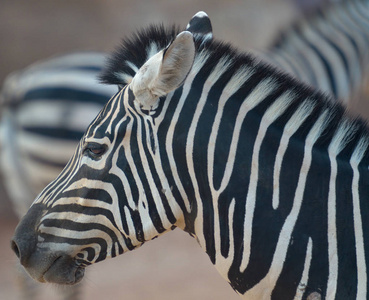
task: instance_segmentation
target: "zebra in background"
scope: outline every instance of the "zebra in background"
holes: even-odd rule
[[[87,266],[134,249],[168,231],[178,227],[194,237],[220,273],[240,295],[247,299],[367,299],[368,224],[369,134],[367,126],[359,120],[350,118],[343,107],[325,95],[266,65],[224,43],[214,40],[192,28],[181,32],[174,27],[152,26],[127,39],[112,57],[101,79],[108,84],[127,84],[103,108],[88,128],[70,161],[60,175],[44,189],[18,226],[12,241],[12,247],[29,274],[38,281],[72,285],[82,279]]]
[[[118,89],[113,87],[99,84],[97,77],[101,71],[105,60],[106,54],[95,52],[79,52],[51,58],[34,64],[24,70],[9,75],[5,81],[1,93],[1,116],[0,120],[1,136],[1,169],[6,189],[12,199],[15,206],[15,211],[19,217],[23,216],[31,204],[30,195],[36,196],[47,184],[57,176],[67,163],[84,132],[89,124],[103,106]]]
[[[325,4],[329,2],[332,2],[336,0],[295,0],[292,2],[294,2],[299,10],[305,13],[306,12],[310,12],[314,10],[315,8]]]
[[[320,7],[313,13],[308,14],[281,32],[275,42],[270,45],[266,51],[255,51],[261,58],[286,71],[302,81],[331,94],[345,103],[351,105],[354,100],[355,96],[360,96],[360,91],[368,79],[368,72],[369,56],[368,52],[369,42],[369,0],[353,0],[327,4]]]
[[[7,77],[1,93],[0,126],[0,170],[6,190],[12,201],[16,213],[20,219],[27,211],[33,200],[48,183],[56,177],[65,166],[88,125],[113,94],[117,91],[116,87],[99,84],[97,76],[102,70],[106,55],[98,52],[81,52],[56,57],[36,63],[22,71],[14,73]],[[18,279],[23,299],[37,299],[38,291],[37,287],[20,268]],[[58,292],[66,300],[79,299],[79,288],[74,287]]]

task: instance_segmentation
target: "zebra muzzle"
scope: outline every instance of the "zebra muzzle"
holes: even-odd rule
[[[29,256],[27,260],[22,259],[21,252],[15,241],[13,239],[11,247],[20,259],[21,263],[32,278],[40,282],[44,283],[46,282],[67,285],[72,285],[81,281],[84,275],[85,267],[78,265],[72,257],[68,255],[56,255],[46,251],[36,251]]]
[[[26,270],[32,278],[40,282],[45,282],[68,285],[75,284],[82,280],[84,273],[84,266],[80,265],[73,257],[64,251],[53,251],[47,247],[40,247],[38,244],[38,236],[36,228],[43,213],[43,210],[38,207],[32,207],[16,228],[15,234],[11,242],[11,247],[19,259],[21,264]]]

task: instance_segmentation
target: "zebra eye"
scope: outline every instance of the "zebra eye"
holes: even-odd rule
[[[83,155],[86,155],[93,159],[97,159],[101,157],[106,151],[107,150],[107,146],[105,144],[91,143],[87,143],[83,150]]]

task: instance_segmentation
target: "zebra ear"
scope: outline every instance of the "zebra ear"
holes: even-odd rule
[[[211,41],[213,37],[212,27],[210,19],[206,13],[202,11],[200,11],[194,15],[191,19],[186,28],[186,30],[192,33],[193,33],[194,37],[203,39],[203,43],[209,41]]]
[[[138,71],[131,82],[130,86],[137,100],[143,109],[148,110],[155,108],[158,103],[158,98],[165,95],[179,87],[183,82],[187,76],[192,66],[195,55],[195,46],[192,33],[185,31],[180,33],[168,47],[151,57]]]

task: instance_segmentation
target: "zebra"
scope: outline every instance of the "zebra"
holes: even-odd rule
[[[194,237],[219,272],[241,296],[247,299],[318,299],[367,299],[367,293],[368,217],[367,196],[369,153],[368,129],[365,123],[348,115],[342,105],[332,102],[328,96],[305,85],[223,42],[208,38],[192,29],[184,30],[161,25],[150,27],[123,41],[123,45],[111,57],[107,68],[102,75],[103,82],[111,84],[127,83],[103,108],[88,128],[70,161],[60,175],[43,190],[17,227],[12,242],[12,248],[29,274],[38,281],[73,285],[82,279],[87,266],[135,249],[147,242],[177,227]]]
[[[3,115],[0,127],[3,131],[1,144],[5,145],[2,157],[4,178],[7,190],[15,205],[15,210],[19,216],[23,216],[30,204],[29,199],[36,197],[43,188],[58,175],[74,151],[76,143],[82,136],[89,123],[110,97],[115,93],[114,89],[102,91],[101,85],[95,85],[97,90],[91,92],[91,97],[81,91],[81,85],[74,82],[66,83],[66,77],[71,70],[74,80],[83,81],[87,73],[91,79],[91,83],[95,84],[93,77],[101,70],[106,54],[86,52],[66,55],[39,62],[19,73],[13,74],[7,79],[1,96],[4,100],[2,104]],[[355,0],[325,7],[295,24],[281,33],[274,44],[265,51],[257,52],[263,59],[288,72],[298,79],[332,94],[339,99],[344,99],[345,105],[352,106],[360,86],[366,76],[365,72],[368,61],[366,51],[368,44],[366,19],[361,16],[368,10],[360,9],[360,0]],[[79,117],[70,118],[82,122],[75,125],[79,128],[70,128],[69,120],[62,120],[69,111],[76,111],[73,106],[78,104]],[[210,18],[201,18],[205,24],[192,21],[209,34],[208,38],[212,39],[212,29]],[[41,89],[43,84],[50,94],[46,97],[59,98],[58,105],[53,105],[56,101],[45,98],[44,92],[34,92],[34,88]],[[27,113],[27,123],[38,122],[38,128],[27,128],[28,124],[22,124],[25,112],[30,109],[32,113]],[[80,103],[89,101],[93,107],[81,109]],[[60,93],[65,96],[57,96],[59,85],[68,86]],[[326,32],[332,32],[337,41],[331,41]],[[326,52],[319,52],[319,43],[325,45]],[[40,143],[35,142],[35,135],[42,139]],[[83,90],[91,89],[89,82]],[[79,90],[75,89],[74,85],[80,85]],[[317,53],[308,50],[313,47]],[[41,105],[43,112],[38,112]],[[60,136],[55,135],[55,128]],[[30,102],[28,94],[33,98]],[[331,56],[336,58],[331,62]],[[330,54],[337,51],[336,55]],[[44,111],[51,109],[49,113]],[[65,97],[69,100],[60,99]],[[52,73],[52,77],[47,76]]]
[[[60,173],[68,161],[88,125],[107,101],[117,91],[116,87],[99,84],[96,77],[102,69],[106,58],[105,53],[87,51],[72,53],[50,58],[36,63],[21,71],[15,72],[6,78],[0,96],[1,105],[0,112],[0,171],[2,175],[2,181],[14,207],[14,211],[19,218],[25,214],[32,203],[32,198],[36,197],[44,187]],[[17,273],[17,279],[23,299],[37,299],[39,288],[20,267]],[[80,286],[56,292],[64,299],[70,300],[79,298]]]
[[[282,31],[266,50],[255,50],[255,54],[259,55],[263,59],[288,72],[302,81],[331,94],[342,101],[347,105],[352,105],[355,96],[360,97],[359,90],[364,88],[368,75],[369,54],[367,50],[369,46],[369,2],[365,0],[354,0],[335,3],[327,3],[313,12],[304,16]]]

